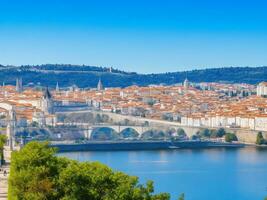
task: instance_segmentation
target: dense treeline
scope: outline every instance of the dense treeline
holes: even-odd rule
[[[153,183],[154,182],[148,181],[146,185],[140,184],[137,177],[127,175],[121,172],[114,171],[110,168],[98,162],[79,162],[56,156],[56,150],[52,148],[49,148],[48,143],[31,142],[24,147],[21,151],[12,153],[11,170],[9,180],[9,190],[8,199],[13,200],[90,200],[169,200],[170,196],[168,193],[154,194]],[[184,199],[183,194],[179,199]]]
[[[183,82],[186,77],[193,82],[217,82],[222,81],[232,83],[245,83],[256,84],[262,81],[267,81],[267,67],[238,67],[218,68],[188,71],[184,72],[178,72],[155,74],[141,74],[124,72],[116,69],[112,70],[113,74],[109,72],[109,68],[103,67],[71,65],[64,65],[48,64],[50,65],[27,66],[23,66],[15,68],[11,66],[6,67],[4,66],[0,66],[1,73],[0,74],[0,82],[4,81],[9,84],[15,84],[16,77],[22,77],[25,83],[29,83],[31,82],[37,84],[38,82],[43,85],[47,85],[51,87],[55,87],[57,80],[62,88],[76,84],[80,87],[95,87],[100,76],[105,87],[124,87],[135,84],[137,85],[144,86],[152,84],[165,84],[169,85]],[[46,70],[46,72],[38,71],[39,70]]]

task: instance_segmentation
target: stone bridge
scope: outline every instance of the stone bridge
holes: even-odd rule
[[[115,126],[110,124],[119,124],[126,120],[133,124],[137,125],[135,130],[139,129],[138,134],[142,134],[149,129],[150,130],[166,130],[174,128],[176,131],[178,128],[182,128],[189,137],[197,133],[197,132],[206,128],[211,129],[217,129],[221,127],[210,128],[212,127],[199,127],[185,126],[178,122],[174,122],[159,120],[145,118],[133,116],[123,115],[114,113],[98,111],[86,110],[82,111],[68,112],[58,112],[64,114],[67,116],[71,114],[81,115],[82,114],[87,113],[91,113],[95,119],[97,115],[103,116],[104,115],[108,116],[111,121],[112,118],[112,120],[109,125],[101,125],[101,127],[109,127],[113,129],[117,132],[118,128],[115,128]],[[228,132],[235,133],[237,136],[239,141],[244,142],[251,143],[255,143],[258,131],[256,130],[250,130],[238,128],[223,128]],[[267,132],[262,131],[265,138],[267,139]],[[138,126],[141,127],[143,126],[143,131],[141,131],[141,128],[137,128]],[[121,126],[120,130],[123,130],[122,126]],[[107,124],[110,122],[106,122]],[[94,130],[93,126],[92,127]]]
[[[85,130],[84,135],[85,133],[85,138],[90,139],[92,138],[92,134],[98,129],[103,128],[108,128],[115,131],[115,132],[119,134],[126,130],[127,129],[131,129],[135,131],[138,135],[139,139],[143,134],[149,131],[158,130],[156,131],[161,131],[165,132],[169,130],[173,130],[177,131],[177,130],[182,127],[174,127],[151,126],[130,126],[124,125],[126,126],[118,125],[111,125],[105,124],[107,125],[102,124],[104,125],[96,125],[88,126]],[[197,128],[191,128],[183,127],[183,129],[188,137],[190,137],[195,134],[201,129]]]

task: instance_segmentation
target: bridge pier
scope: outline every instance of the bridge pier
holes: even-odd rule
[[[88,127],[88,129],[84,131],[84,136],[85,138],[90,140],[92,135],[93,129],[92,127]]]

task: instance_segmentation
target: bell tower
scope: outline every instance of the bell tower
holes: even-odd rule
[[[8,140],[8,145],[11,151],[13,150],[13,145],[15,132],[16,126],[16,114],[13,108],[12,106],[12,108],[9,112],[9,114],[7,126],[6,133]]]

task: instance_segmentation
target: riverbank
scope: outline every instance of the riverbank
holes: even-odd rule
[[[90,141],[90,142],[79,144],[62,144],[52,143],[51,146],[58,148],[59,153],[60,152],[85,151],[109,151],[132,150],[136,151],[139,150],[159,150],[182,149],[189,148],[193,149],[200,148],[241,148],[246,146],[245,144],[237,143],[211,142],[213,141],[178,141],[174,142],[170,141]]]

